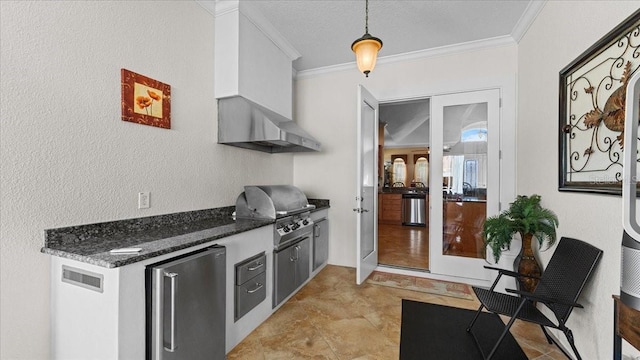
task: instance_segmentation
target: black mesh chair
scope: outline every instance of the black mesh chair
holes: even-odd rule
[[[582,359],[575,345],[572,331],[566,327],[567,319],[575,307],[583,308],[577,301],[584,287],[597,265],[602,255],[601,250],[589,244],[579,240],[563,237],[559,242],[533,293],[510,289],[506,291],[515,295],[506,294],[493,291],[502,275],[517,277],[525,276],[511,271],[485,266],[485,268],[497,270],[499,274],[490,289],[472,287],[481,303],[480,307],[467,329],[472,335],[484,358],[491,359],[505,336],[516,319],[535,323],[540,325],[549,344],[553,343],[570,359],[572,358],[549,335],[545,327],[559,329],[564,333],[577,359]],[[476,337],[473,333],[472,328],[483,308],[495,313],[512,317],[487,357],[485,355]],[[547,307],[555,315],[555,321],[550,320],[536,307],[536,302]]]

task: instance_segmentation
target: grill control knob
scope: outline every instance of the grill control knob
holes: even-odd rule
[[[291,228],[293,229],[291,230],[295,230],[299,228],[301,226],[297,223],[293,223],[295,224],[292,224]]]
[[[290,231],[291,230],[288,225],[286,225],[283,227],[283,231],[286,233]]]
[[[309,224],[309,220],[308,219],[304,219],[302,222],[304,226],[305,224],[305,226]]]

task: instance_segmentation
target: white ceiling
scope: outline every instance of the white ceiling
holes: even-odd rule
[[[424,147],[428,146],[429,132],[430,106],[430,99],[426,99],[379,104],[379,118],[380,122],[385,124],[384,129],[384,147]]]
[[[384,45],[379,54],[380,58],[396,55],[491,39],[507,39],[518,41],[541,7],[542,1],[517,0],[369,0],[369,34],[381,39]],[[354,62],[354,56],[350,48],[353,41],[364,34],[365,22],[365,0],[240,0],[260,13],[301,56],[293,64],[297,72]]]

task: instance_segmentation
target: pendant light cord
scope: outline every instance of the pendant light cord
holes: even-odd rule
[[[368,33],[368,0],[366,0],[365,15],[365,33]]]

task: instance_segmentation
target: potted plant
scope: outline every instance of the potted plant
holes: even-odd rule
[[[486,246],[491,248],[495,261],[498,262],[503,250],[509,248],[514,235],[519,234],[522,240],[522,248],[514,263],[514,269],[519,273],[538,277],[542,274],[540,267],[534,256],[532,246],[532,237],[536,238],[541,247],[545,242],[547,249],[556,242],[556,228],[558,224],[558,218],[554,212],[540,205],[541,197],[535,194],[530,196],[518,196],[508,209],[496,216],[488,218],[484,223],[482,235]],[[525,291],[533,292],[539,280],[533,278],[521,277],[519,284]]]

